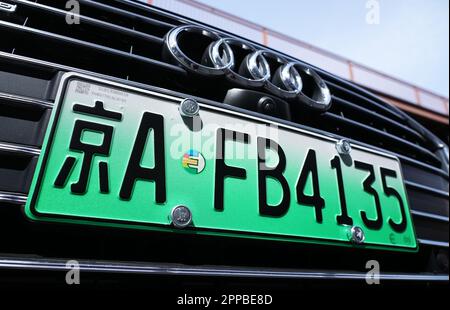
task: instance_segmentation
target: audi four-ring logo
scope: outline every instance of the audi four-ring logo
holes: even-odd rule
[[[175,28],[168,33],[165,40],[165,49],[176,62],[189,70],[198,74],[209,76],[225,76],[234,83],[253,88],[264,88],[272,94],[291,101],[299,101],[315,109],[323,111],[328,110],[331,105],[331,94],[326,84],[318,74],[311,68],[303,63],[290,61],[273,51],[257,49],[253,44],[237,38],[225,37],[214,31],[198,26],[186,25]],[[210,41],[201,58],[194,60],[183,51],[183,46],[186,46],[186,40],[182,35],[190,35],[188,48],[192,49],[199,48],[196,39]],[[247,56],[237,64],[235,55],[237,50],[244,52]]]

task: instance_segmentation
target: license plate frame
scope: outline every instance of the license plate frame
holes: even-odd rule
[[[357,144],[352,144],[353,149],[397,162],[398,168],[398,177],[401,181],[403,200],[407,210],[406,214],[411,242],[410,246],[394,244],[370,242],[358,245],[348,240],[327,238],[316,238],[309,236],[302,236],[246,231],[236,231],[229,229],[216,229],[209,227],[200,227],[196,226],[181,230],[174,228],[167,223],[163,224],[138,222],[118,219],[83,216],[78,216],[39,211],[36,207],[36,202],[39,197],[41,182],[47,163],[47,155],[52,146],[53,138],[59,119],[59,111],[67,94],[70,82],[79,81],[131,93],[153,98],[159,98],[160,100],[177,104],[185,98],[181,96],[164,94],[162,90],[150,91],[77,73],[68,73],[63,76],[55,102],[56,110],[52,113],[41,154],[31,186],[30,196],[26,204],[25,213],[30,219],[40,221],[82,224],[153,230],[160,231],[166,231],[236,237],[242,237],[280,241],[285,241],[354,247],[381,249],[399,251],[418,251],[418,244],[414,229],[414,225],[404,184],[400,161],[395,156]],[[199,102],[202,110],[214,113],[220,113],[232,117],[266,125],[276,125],[278,129],[294,132],[300,135],[306,135],[315,139],[335,143],[339,140],[334,137],[326,135],[283,123],[270,118],[266,119],[235,108],[224,108],[217,105],[213,105]],[[347,235],[350,227],[344,226],[345,230]]]

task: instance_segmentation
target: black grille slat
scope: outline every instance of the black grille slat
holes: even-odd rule
[[[26,103],[22,100],[16,100],[7,97],[0,94],[0,141],[18,143],[23,145],[38,146],[42,145],[46,127],[50,117],[50,110],[43,107],[45,103],[33,104],[29,102]]]
[[[420,184],[409,181],[405,181],[405,185],[408,187],[417,191],[423,192],[436,197],[444,198],[444,199],[449,197],[449,193],[448,191],[440,190],[435,188]]]
[[[45,109],[46,108],[51,108],[53,105],[53,103],[48,101],[41,100],[34,98],[19,96],[0,92],[0,101],[6,101],[35,108]]]
[[[428,150],[422,147],[397,137],[391,134],[347,118],[327,112],[322,115],[323,118],[330,122],[330,124],[340,124],[345,126],[341,126],[342,130],[347,132],[340,133],[345,135],[352,136],[352,129],[360,130],[359,134],[362,136],[366,134],[371,135],[371,144],[381,147],[392,149],[398,153],[412,154],[409,152],[413,152],[419,159],[422,159],[435,166],[440,167],[441,163],[440,159],[434,154]],[[379,143],[378,145],[374,143]]]
[[[443,222],[448,224],[450,220],[449,221],[449,217],[437,215],[436,214],[427,212],[412,210],[411,213],[414,217],[424,218],[430,220],[428,221],[432,221]]]
[[[110,0],[80,0],[82,4],[93,7],[97,8],[103,11],[108,11],[129,18],[133,18],[144,22],[154,27],[159,27],[172,28],[179,25],[183,24],[183,22],[177,18],[173,16],[167,16],[167,14],[160,14],[154,7],[152,10],[144,9],[139,8],[130,2],[126,3],[121,3],[117,1],[112,6]],[[54,1],[52,0],[45,0],[48,1]]]
[[[159,61],[140,56],[92,43],[87,42],[56,34],[27,27],[20,26],[7,22],[0,21],[0,29],[3,28],[6,36],[10,35],[9,39],[2,43],[16,45],[15,54],[36,57],[40,59],[58,63],[72,62],[67,65],[83,68],[89,70],[98,65],[97,70],[92,70],[99,72],[126,79],[130,79],[134,70],[139,70],[143,67],[147,67],[149,70],[153,69],[178,75],[185,74],[185,71],[179,67]],[[70,58],[66,56],[71,54],[73,48],[77,48],[77,54]],[[116,62],[122,62],[122,66],[115,66]],[[38,50],[35,47],[41,45]],[[3,44],[0,43],[0,50]],[[153,77],[150,74],[148,78]]]
[[[407,190],[408,196],[412,211],[417,211],[430,213],[436,215],[445,217],[449,217],[449,202],[448,197],[444,198],[435,196],[421,191],[417,191],[408,187]]]
[[[389,118],[393,118],[402,123],[406,125],[406,119],[400,114],[395,112],[387,107],[367,97],[357,93],[352,90],[345,88],[327,80],[326,79],[326,83],[330,88],[332,93],[337,97],[339,97],[350,102],[355,101],[367,108],[377,112]]]
[[[161,59],[161,50],[163,43],[163,38],[103,21],[84,16],[80,16],[80,23],[77,25],[71,25],[67,24],[66,19],[67,12],[62,10],[26,1],[27,2],[20,2],[20,9],[18,13],[27,18],[26,27],[48,32],[115,49],[124,52],[160,61]]]
[[[89,25],[97,28],[98,29],[92,28],[93,32],[98,33],[105,31],[105,33],[109,38],[112,41],[110,37],[112,31],[124,36],[128,36],[131,38],[136,38],[141,40],[145,40],[145,43],[150,45],[149,48],[153,45],[160,48],[163,43],[163,38],[159,36],[149,34],[111,23],[82,15],[80,17],[80,25]],[[71,32],[76,32],[80,26],[76,25],[67,25],[65,20],[67,13],[67,11],[44,5],[35,2],[15,0],[14,2],[20,3],[21,7],[19,13],[25,16],[29,16],[29,14],[48,14],[55,15],[51,18],[60,18],[59,27],[69,27]],[[36,18],[44,16],[45,15],[39,16],[30,16],[31,22]],[[57,31],[61,30],[55,27],[51,30]],[[48,19],[43,22],[50,23]],[[135,43],[134,41],[129,43]]]
[[[448,189],[449,174],[440,169],[424,163],[399,154],[394,154],[399,158],[402,164],[403,172],[405,178],[414,182],[427,184],[435,188],[439,189],[444,190]]]
[[[0,179],[0,191],[4,192],[19,193],[25,194],[28,193],[31,182],[31,177],[37,164],[37,157],[31,155],[26,152],[19,152],[7,149],[5,149],[3,144],[0,144],[0,175],[2,176]]]
[[[391,130],[421,143],[426,143],[425,138],[420,134],[414,130],[385,116],[353,103],[338,97],[333,96],[333,101],[337,108],[338,109],[345,109],[345,112],[350,111],[351,115],[360,114],[355,117],[360,117],[366,120],[388,127],[389,132]]]
[[[337,77],[331,74],[326,72],[322,72],[322,77],[326,82],[329,87],[335,87],[344,94],[344,97],[349,96],[352,98],[359,98],[359,100],[365,100],[369,104],[369,108],[382,114],[390,118],[393,118],[401,123],[408,124],[408,116],[400,110],[394,106],[381,99],[373,93],[362,87],[351,82]]]
[[[334,122],[346,123],[354,128],[362,128],[365,132],[378,133],[368,140],[373,144],[404,155],[416,159],[424,161],[440,169],[443,162],[434,153],[434,148],[421,133],[411,127],[405,119],[399,114],[371,98],[366,97],[352,89],[345,88],[332,82],[326,81],[333,94],[333,100],[334,104],[331,112],[335,113],[336,117],[330,116]],[[364,141],[368,139],[362,136],[358,136],[356,132],[352,133],[350,128],[347,133],[351,137],[355,136],[355,140]],[[384,143],[383,140],[389,140],[391,143]],[[377,142],[378,135],[381,138]],[[401,147],[406,145],[406,148]]]
[[[85,0],[80,0],[80,15],[83,16],[92,18],[101,21],[110,23],[112,21],[117,25],[131,30],[135,30],[162,38],[169,30],[177,25],[166,21],[157,19],[120,9],[116,7],[95,1]],[[65,10],[65,4],[62,0],[60,3],[55,3],[54,0],[39,0],[38,3],[52,7],[55,7],[61,10]],[[18,1],[26,1],[24,0],[15,0]]]
[[[414,224],[416,231],[420,231],[420,238],[431,240],[439,242],[446,243],[448,248],[449,236],[449,223],[444,221],[439,221],[428,219],[430,218],[418,217],[416,216],[414,219]]]

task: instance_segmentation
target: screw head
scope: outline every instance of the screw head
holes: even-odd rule
[[[173,225],[178,228],[184,228],[188,226],[192,223],[192,214],[189,208],[185,206],[180,205],[173,208],[171,212],[170,217],[171,220]]]
[[[362,228],[358,226],[353,226],[350,230],[350,241],[351,241],[356,244],[363,244],[365,240],[365,234]]]
[[[184,100],[180,103],[179,110],[180,114],[184,117],[193,117],[198,115],[200,110],[200,107],[198,103],[195,99],[193,99],[189,98]]]
[[[352,149],[351,144],[348,140],[344,139],[340,140],[336,143],[336,149],[340,155],[348,155],[351,153]]]

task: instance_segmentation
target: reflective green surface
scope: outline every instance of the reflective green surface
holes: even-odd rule
[[[353,220],[353,225],[338,225],[337,218],[342,212],[337,179],[337,170],[333,169],[330,161],[338,155],[333,140],[288,128],[281,127],[269,129],[260,121],[253,121],[243,116],[228,114],[220,110],[201,107],[201,128],[191,128],[189,121],[183,120],[178,111],[179,99],[123,89],[94,82],[89,83],[71,79],[55,106],[26,207],[26,213],[31,219],[39,220],[126,227],[144,229],[179,231],[171,226],[170,213],[175,206],[186,205],[193,213],[193,225],[182,232],[226,235],[317,243],[322,242],[355,247],[348,239],[351,226],[361,227],[366,235],[364,246],[391,249],[416,249],[417,245],[398,160],[393,158],[354,146],[350,158],[338,158],[342,169],[343,188],[349,216]],[[284,215],[274,216],[260,214],[261,190],[258,186],[259,169],[257,151],[258,137],[265,137],[277,142],[286,156],[286,167],[281,174],[289,186],[289,194],[283,193],[280,181],[269,177],[265,179],[267,186],[267,203],[275,208],[285,195],[289,196],[288,208]],[[161,163],[154,154],[164,146],[164,182],[137,179],[128,198],[122,197],[125,177],[145,112],[163,121],[164,143],[154,143],[162,131],[154,128],[145,130],[145,146],[139,154],[139,167],[151,169],[158,167],[161,174]],[[217,134],[219,128],[246,133],[249,137],[248,143],[234,142],[230,139],[225,142],[225,162],[227,166],[245,169],[245,178],[226,177],[224,182],[223,210],[217,210],[214,203],[217,192]],[[302,203],[296,189],[308,152],[314,152],[317,164],[317,179],[324,207],[321,211],[322,222],[318,221],[315,207]],[[366,212],[367,220],[375,220],[377,216],[374,194],[364,190],[363,182],[371,173],[355,167],[356,160],[371,165],[375,172],[372,188],[379,197],[383,218],[381,228],[368,228],[362,219],[361,211]],[[80,183],[82,166],[88,154],[76,147],[73,143],[98,149],[92,157],[92,162],[83,169],[88,169],[86,190],[73,190],[73,183]],[[104,109],[117,114],[102,117],[74,111],[74,106],[94,107],[95,101],[101,101]],[[108,133],[83,127],[77,141],[74,129],[77,120],[81,124],[100,124],[113,129]],[[279,165],[279,154],[266,148],[266,165],[271,168]],[[388,222],[400,223],[402,219],[400,204],[405,206],[405,230],[396,232]],[[306,187],[300,190],[306,196],[313,195],[312,174],[307,172]],[[381,167],[393,172],[396,176],[387,176],[385,189],[382,183]],[[108,152],[97,151],[111,133],[111,144]],[[106,165],[107,182],[100,185],[101,165]],[[156,197],[157,185],[165,183],[164,197]],[[398,193],[398,199],[391,191]],[[72,158],[72,167],[68,158]],[[120,119],[113,118],[120,114]]]

